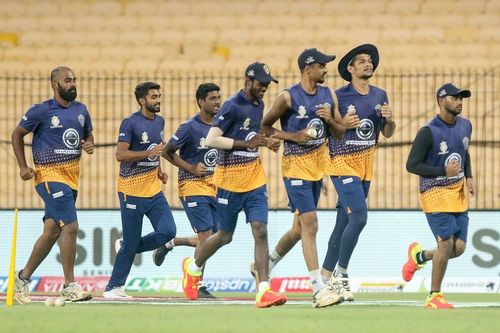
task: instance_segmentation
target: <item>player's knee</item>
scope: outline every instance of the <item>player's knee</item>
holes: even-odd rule
[[[164,244],[171,240],[171,239],[175,238],[176,234],[176,226],[174,225],[167,229],[157,233],[157,240],[160,244]]]
[[[350,215],[349,222],[354,227],[355,227],[361,231],[366,225],[367,223],[367,210],[363,209],[363,210],[356,211],[351,213]]]
[[[460,244],[455,244],[455,248],[452,254],[452,258],[455,258],[461,256],[465,251],[465,247],[466,249],[465,243],[458,243]]]
[[[225,231],[219,231],[218,234],[217,238],[218,238],[220,244],[223,245],[229,244],[232,240],[233,236],[233,233],[223,232]]]

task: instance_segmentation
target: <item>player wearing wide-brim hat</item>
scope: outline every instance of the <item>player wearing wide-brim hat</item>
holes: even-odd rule
[[[353,61],[357,55],[362,54],[366,54],[370,55],[371,61],[373,67],[372,72],[374,72],[378,66],[379,62],[379,55],[378,50],[375,45],[369,44],[364,44],[354,48],[350,51],[339,61],[338,68],[339,73],[342,78],[347,81],[352,82],[352,70]]]
[[[348,266],[361,233],[368,220],[368,213],[366,201],[372,179],[374,175],[374,164],[375,154],[380,134],[387,138],[393,135],[396,125],[393,119],[392,111],[387,94],[384,90],[370,84],[370,80],[379,63],[379,54],[377,48],[371,44],[363,44],[354,48],[340,59],[338,69],[340,76],[349,83],[335,91],[337,97],[339,114],[342,123],[347,129],[341,140],[331,136],[328,141],[329,157],[326,172],[330,177],[338,195],[336,223],[331,236],[321,273],[324,279],[331,278],[330,283],[336,286],[345,302],[354,300],[354,296],[350,289]]]

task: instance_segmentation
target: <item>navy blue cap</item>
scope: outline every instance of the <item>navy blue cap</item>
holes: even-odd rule
[[[334,60],[337,57],[334,55],[328,55],[324,54],[316,49],[317,48],[308,48],[310,49],[306,49],[299,55],[298,60],[298,65],[300,70],[302,71],[307,65],[311,65],[315,63],[324,64],[328,63]]]
[[[455,86],[454,84],[450,83],[446,83],[438,89],[436,93],[436,97],[437,99],[446,97],[447,96],[459,96],[463,98],[468,98],[471,96],[471,92],[468,90],[463,90]]]
[[[245,71],[245,76],[251,79],[255,79],[261,83],[269,83],[272,81],[276,83],[278,83],[278,79],[277,81],[271,74],[269,68],[266,64],[258,62],[257,62],[250,64]]]

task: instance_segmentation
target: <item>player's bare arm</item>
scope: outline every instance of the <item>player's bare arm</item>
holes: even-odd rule
[[[81,141],[81,148],[88,154],[93,154],[94,152],[94,138],[92,133],[90,133],[85,139]]]
[[[147,158],[159,156],[162,156],[162,153],[164,145],[165,144],[161,143],[154,147],[153,149],[144,151],[134,151],[130,150],[130,144],[123,142],[118,142],[116,152],[116,158],[118,162],[126,161],[131,162],[140,161]]]
[[[207,171],[206,165],[201,162],[195,165],[189,163],[184,160],[176,153],[178,149],[171,143],[166,143],[168,144],[164,147],[162,156],[175,166],[188,172],[198,177],[203,176]]]
[[[393,119],[393,115],[391,106],[386,102],[382,107],[381,110],[381,115],[386,121],[381,131],[384,136],[384,137],[389,138],[393,135],[396,127],[395,121]]]
[[[11,136],[12,144],[15,156],[17,160],[20,171],[20,176],[24,181],[29,180],[35,176],[35,172],[32,168],[27,165],[24,149],[24,137],[31,132],[19,126],[13,131]]]

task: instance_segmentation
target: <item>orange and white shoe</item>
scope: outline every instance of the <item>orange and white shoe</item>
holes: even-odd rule
[[[183,260],[182,265],[183,276],[182,287],[185,295],[188,299],[192,300],[196,300],[198,297],[198,286],[201,279],[201,271],[197,274],[190,271],[189,266],[195,259],[187,257]]]
[[[405,281],[408,282],[412,279],[416,271],[424,267],[426,263],[418,264],[417,259],[417,254],[422,251],[422,248],[418,242],[414,242],[408,246],[408,258],[407,262],[403,265],[402,272],[402,276]]]
[[[256,298],[256,307],[261,308],[265,308],[273,306],[279,306],[285,304],[287,300],[286,296],[273,291],[269,288],[268,289],[258,292]]]
[[[440,292],[438,293],[434,293],[428,296],[425,302],[424,307],[430,309],[452,309],[455,307],[450,303],[449,303],[445,300],[444,295]]]

